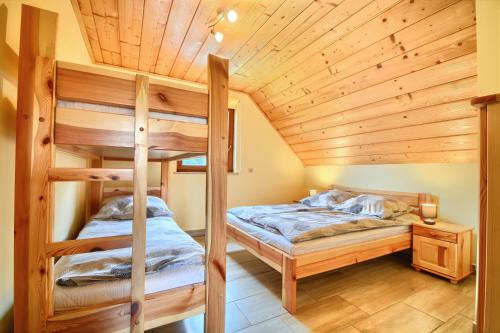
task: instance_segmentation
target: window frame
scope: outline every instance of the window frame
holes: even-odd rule
[[[228,161],[227,159],[228,172],[232,173],[234,171],[235,139],[235,109],[228,109]],[[176,172],[181,173],[189,173],[206,172],[207,166],[191,165],[183,165],[182,160],[178,160],[177,163]]]

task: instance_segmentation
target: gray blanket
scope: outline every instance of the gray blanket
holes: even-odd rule
[[[406,225],[410,225],[420,219],[415,214],[407,214],[399,216],[393,219],[379,219],[367,216],[347,213],[323,209],[303,211],[294,205],[279,205],[277,206],[268,206],[264,209],[260,208],[265,206],[241,207],[230,209],[229,212],[244,221],[255,225],[272,232],[279,233],[293,243],[324,237],[337,235],[352,232],[384,227]],[[295,206],[293,207],[281,207],[283,206]]]
[[[157,217],[147,219],[146,232],[146,255],[145,268],[146,274],[154,273],[165,267],[194,265],[198,266],[204,264],[204,249],[188,235],[180,229],[170,217]],[[56,277],[56,283],[61,286],[79,286],[101,281],[107,281],[130,278],[132,265],[131,254],[131,247],[127,248],[73,255],[68,257],[64,262],[65,266],[60,275]],[[132,231],[132,220],[110,221],[93,220],[86,225],[77,238],[80,239],[124,235],[130,235]]]

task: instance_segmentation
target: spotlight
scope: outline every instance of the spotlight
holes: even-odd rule
[[[232,9],[228,11],[227,10],[226,16],[228,21],[232,23],[233,23],[238,20],[238,15],[236,11]]]
[[[211,33],[214,37],[215,39],[218,43],[222,42],[222,41],[224,37],[223,33],[219,32],[216,32],[212,30]]]

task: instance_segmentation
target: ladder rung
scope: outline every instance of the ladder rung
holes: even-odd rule
[[[132,242],[132,236],[130,235],[121,236],[99,237],[95,238],[71,240],[49,243],[46,245],[46,254],[47,258],[69,255],[117,249],[120,248],[130,247]]]
[[[125,169],[103,168],[49,168],[49,181],[129,181],[133,180],[133,169]]]

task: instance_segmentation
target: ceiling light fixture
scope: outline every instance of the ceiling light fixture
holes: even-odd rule
[[[232,9],[226,12],[226,17],[229,22],[233,23],[237,21],[238,17],[238,15],[236,11]]]
[[[211,30],[211,34],[213,35],[215,39],[218,43],[222,42],[223,38],[224,38],[224,34],[220,32],[217,32],[213,30]]]

